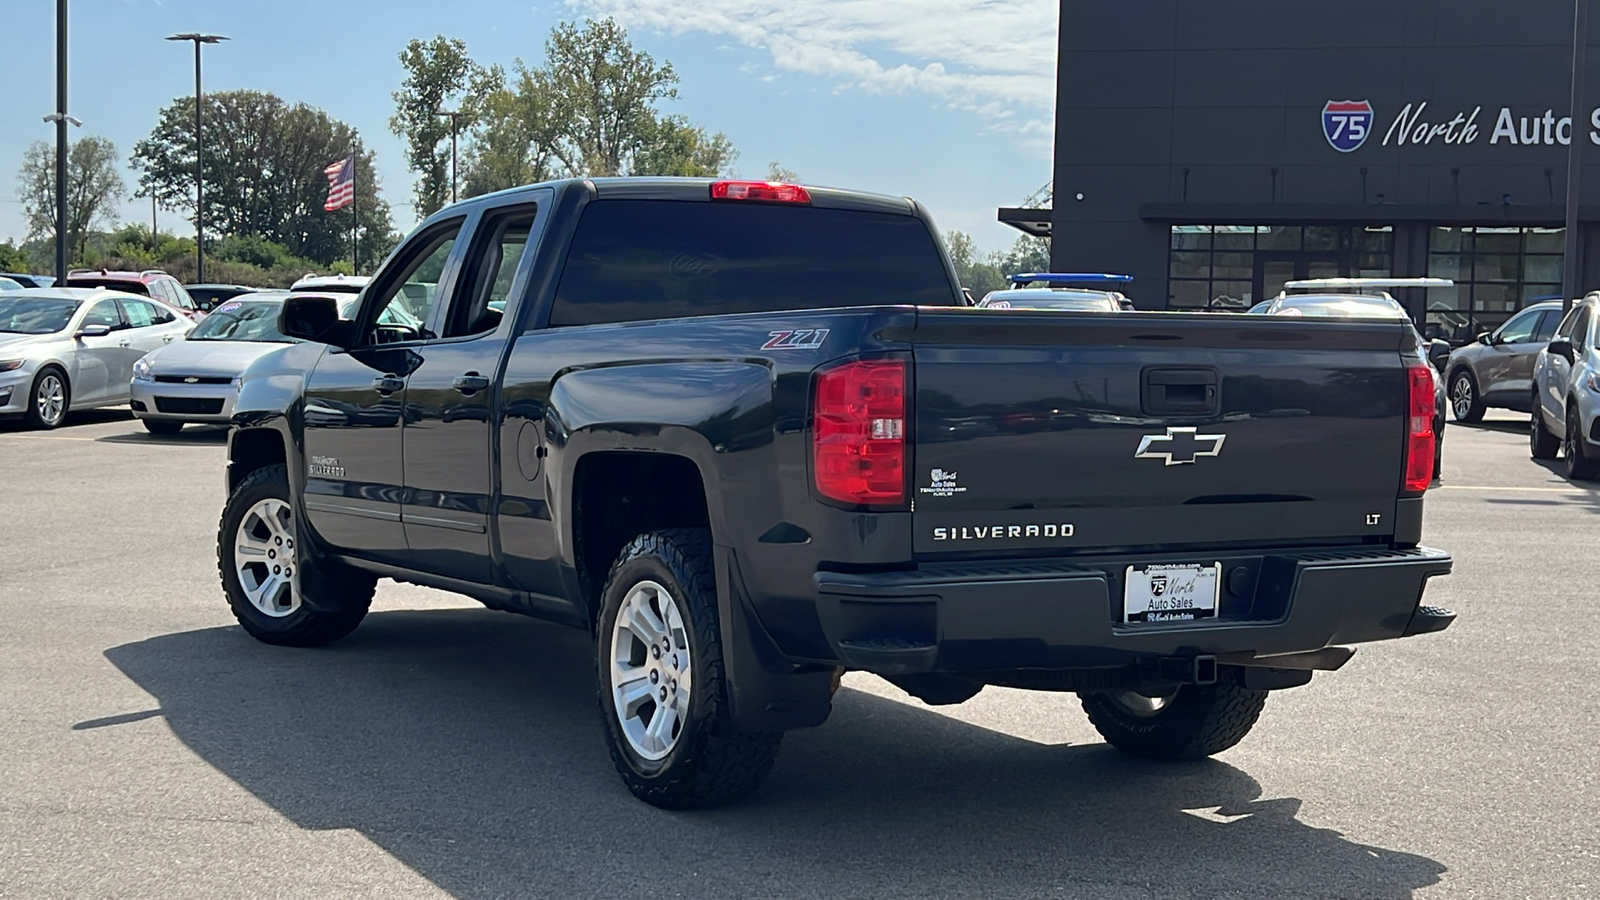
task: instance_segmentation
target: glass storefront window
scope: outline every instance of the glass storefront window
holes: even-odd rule
[[[1169,258],[1169,307],[1176,309],[1241,309],[1277,295],[1287,280],[1342,276],[1389,277],[1393,255],[1393,228],[1386,225],[1348,226],[1251,225],[1172,225]]]
[[[1529,301],[1560,297],[1565,233],[1563,228],[1475,227],[1443,226],[1430,229],[1428,275],[1456,280],[1456,288],[1429,290],[1426,331],[1457,344],[1472,341],[1480,333],[1493,330]]]

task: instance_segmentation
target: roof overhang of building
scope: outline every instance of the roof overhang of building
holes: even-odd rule
[[[998,208],[998,221],[1033,236],[1047,238],[1051,236],[1051,208]]]

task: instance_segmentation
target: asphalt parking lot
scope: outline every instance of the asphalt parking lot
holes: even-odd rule
[[[235,627],[220,596],[213,556],[224,450],[222,431],[191,428],[174,438],[153,438],[123,412],[92,414],[50,434],[0,424],[4,535],[0,553],[0,897],[459,897],[1286,898],[1587,898],[1600,894],[1600,608],[1590,593],[1600,580],[1600,485],[1575,486],[1527,457],[1523,417],[1494,415],[1482,427],[1449,426],[1442,486],[1429,496],[1426,540],[1456,554],[1456,574],[1433,585],[1428,598],[1463,614],[1447,633],[1364,648],[1343,671],[1273,697],[1253,735],[1215,760],[1179,765],[1138,763],[1104,747],[1071,697],[991,689],[960,707],[928,708],[869,676],[850,674],[825,727],[790,735],[769,786],[752,801],[724,810],[674,815],[632,800],[612,771],[599,731],[586,637],[419,588],[383,583],[372,616],[349,640],[319,651],[260,646]]]

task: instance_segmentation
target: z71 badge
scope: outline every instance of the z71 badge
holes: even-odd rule
[[[769,339],[760,349],[769,350],[810,349],[821,348],[830,330],[829,329],[807,329],[774,331],[769,334]]]

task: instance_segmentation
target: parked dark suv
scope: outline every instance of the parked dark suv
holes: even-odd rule
[[[160,270],[146,270],[141,272],[123,271],[99,270],[74,270],[69,273],[64,286],[71,287],[102,288],[151,297],[177,308],[191,319],[197,321],[205,317],[205,313],[176,278]]]
[[[1529,305],[1492,332],[1480,335],[1477,340],[1453,351],[1445,368],[1450,409],[1456,421],[1479,422],[1489,406],[1529,412],[1534,364],[1538,353],[1548,345],[1562,317],[1562,301],[1555,300]]]

